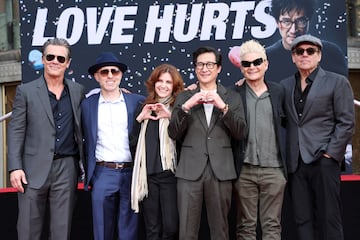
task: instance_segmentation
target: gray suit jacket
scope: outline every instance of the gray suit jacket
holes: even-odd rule
[[[209,158],[211,167],[216,177],[221,181],[235,179],[236,177],[233,154],[231,146],[231,139],[234,138],[239,140],[244,137],[246,130],[243,107],[240,95],[218,84],[217,91],[220,96],[229,106],[229,110],[224,116],[219,109],[214,107],[209,128],[207,124],[203,105],[199,104],[191,109],[187,115],[180,106],[201,89],[198,88],[192,91],[185,91],[177,96],[168,130],[170,137],[180,142],[181,146],[180,157],[176,171],[176,176],[188,180],[197,180],[202,174],[206,166]]]
[[[8,129],[8,171],[23,169],[27,178],[29,187],[34,188],[40,188],[45,182],[50,170],[53,159],[55,144],[55,127],[53,115],[48,94],[48,90],[44,78],[41,77],[36,80],[18,86],[15,98],[13,105],[12,116]],[[69,91],[74,115],[75,139],[78,144],[80,155],[82,152],[82,138],[80,120],[80,103],[84,96],[84,90],[83,86],[65,78],[65,83],[68,87]]]
[[[326,71],[319,67],[319,70],[313,82],[304,107],[303,115],[299,121],[294,102],[295,77],[292,76],[280,82],[285,86],[285,107],[287,118],[287,149],[286,149],[288,168],[289,173],[295,172],[298,165],[298,158],[300,152],[304,163],[310,163],[316,161],[325,152],[340,163],[343,159],[346,147],[352,136],[354,127],[354,114],[353,93],[349,82],[346,77],[332,72]]]

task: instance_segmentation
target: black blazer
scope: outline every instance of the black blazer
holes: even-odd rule
[[[181,142],[181,149],[179,162],[176,171],[176,177],[188,180],[196,180],[200,177],[209,161],[215,176],[220,181],[236,179],[236,174],[233,154],[231,146],[231,138],[243,139],[246,131],[246,126],[244,116],[243,105],[241,101],[241,97],[233,91],[224,87],[218,83],[217,90],[218,94],[229,106],[229,110],[224,116],[219,109],[214,107],[209,127],[207,125],[204,109],[202,103],[190,109],[189,113],[185,113],[181,108],[182,104],[194,94],[200,90],[199,87],[195,90],[182,92],[177,96],[168,130],[170,137]]]
[[[285,176],[287,179],[286,147],[285,140],[285,133],[286,117],[284,109],[284,98],[285,100],[284,90],[283,86],[278,83],[269,81],[269,82],[265,81],[270,95],[270,100],[272,105],[273,115],[273,119],[275,126],[275,132],[279,148],[280,155],[283,166]],[[232,143],[235,159],[236,168],[238,176],[239,176],[244,159],[245,152],[247,141],[247,137],[242,141],[237,141],[233,139]],[[234,86],[235,91],[241,95],[242,101],[244,105],[245,119],[247,114],[246,92],[247,84],[244,83],[242,86]]]

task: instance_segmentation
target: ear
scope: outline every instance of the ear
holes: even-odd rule
[[[222,70],[222,66],[219,66],[217,71],[218,75],[221,71]]]
[[[269,66],[269,61],[267,59],[264,63],[265,65],[265,71],[267,71]]]
[[[99,81],[97,73],[94,73],[93,78],[99,83],[101,81]]]
[[[67,67],[68,69],[71,63],[72,58],[70,58],[67,63],[66,69]]]

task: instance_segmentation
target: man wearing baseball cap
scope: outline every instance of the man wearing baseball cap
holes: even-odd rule
[[[85,186],[85,190],[91,189],[94,240],[121,239],[137,239],[138,223],[138,216],[131,209],[130,202],[130,190],[133,162],[130,152],[129,141],[129,135],[133,125],[134,113],[139,102],[144,100],[143,96],[136,94],[130,94],[122,92],[119,86],[123,75],[127,71],[127,66],[123,63],[111,52],[101,52],[95,61],[95,64],[89,67],[88,71],[100,85],[100,92],[92,95],[83,100],[81,107],[84,139],[85,163],[86,173]]]
[[[353,93],[348,79],[344,76],[322,69],[319,64],[322,56],[322,42],[318,38],[307,34],[296,38],[291,44],[292,60],[298,70],[295,74],[281,81],[285,88],[285,107],[287,118],[287,152],[288,182],[297,230],[298,240],[344,240],[341,215],[340,188],[340,165],[344,157],[346,146],[352,137],[354,126],[354,116]]]

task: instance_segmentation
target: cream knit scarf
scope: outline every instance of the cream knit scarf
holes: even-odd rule
[[[148,194],[147,176],[146,165],[146,151],[145,136],[148,120],[144,120],[141,126],[135,155],[131,189],[131,207],[135,212],[139,212],[139,202],[143,200]],[[160,150],[160,154],[162,166],[162,170],[170,170],[175,173],[176,163],[176,153],[175,142],[168,136],[168,132],[169,118],[160,118],[159,121],[159,130]],[[169,102],[172,98],[167,98],[165,99],[160,99],[164,101],[159,101],[169,108]]]

